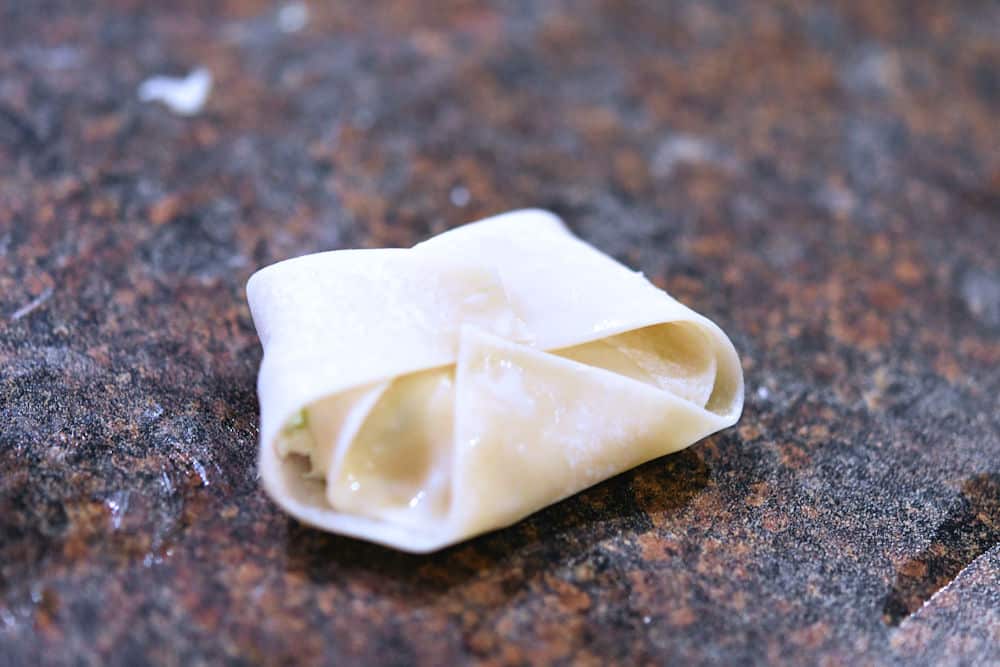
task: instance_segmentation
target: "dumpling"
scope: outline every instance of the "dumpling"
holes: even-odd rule
[[[261,417],[259,466],[265,490],[291,515],[320,529],[361,538],[411,552],[429,552],[506,525],[645,461],[682,449],[738,420],[743,404],[743,378],[733,344],[714,323],[682,305],[640,276],[573,236],[555,215],[525,209],[465,225],[407,249],[330,251],[287,260],[257,271],[247,283],[248,300],[264,350],[258,382]]]

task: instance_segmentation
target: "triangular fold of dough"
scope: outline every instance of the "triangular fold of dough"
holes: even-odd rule
[[[457,367],[455,421],[455,455],[453,473],[453,520],[464,534],[507,525],[540,508],[644,462],[682,448],[720,428],[721,418],[679,397],[632,378],[500,339],[473,327],[463,327]]]

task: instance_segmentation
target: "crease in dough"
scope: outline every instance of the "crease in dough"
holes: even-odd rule
[[[554,215],[529,209],[462,226],[408,250],[337,251],[290,260],[261,270],[248,282],[248,298],[265,350],[258,386],[261,408],[261,472],[266,490],[295,517],[318,527],[415,552],[427,552],[509,524],[615,474],[686,446],[737,421],[743,401],[742,373],[732,343],[715,324],[677,302],[639,276],[572,236]],[[348,295],[354,276],[359,292]]]

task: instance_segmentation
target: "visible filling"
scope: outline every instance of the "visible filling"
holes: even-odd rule
[[[326,480],[326,496],[331,506],[339,511],[415,525],[447,515],[451,507],[453,442],[455,438],[456,372],[455,365],[410,374],[381,385],[366,387],[317,401],[290,420],[278,442],[279,454],[308,457],[311,468],[309,477]],[[694,325],[678,323],[653,326],[550,352],[558,357],[605,370],[663,390],[693,404],[713,410],[725,408],[730,398],[715,385],[735,382],[730,378],[718,378],[717,358],[706,335]],[[491,351],[488,371],[476,381],[486,383],[496,405],[501,405],[512,420],[538,419],[547,423],[546,429],[559,422],[560,412],[578,416],[582,409],[600,415],[602,405],[560,407],[560,397],[545,395],[541,401],[523,386],[524,371],[515,359]],[[584,424],[567,425],[576,431],[587,430]],[[535,476],[545,471],[524,471]],[[535,386],[554,386],[536,382]]]
[[[335,482],[327,485],[327,496],[331,505],[339,510],[370,516],[374,510],[392,510],[396,520],[446,513],[449,503],[449,478],[453,417],[455,398],[454,367],[410,374],[395,380],[373,408],[360,431],[346,449],[338,469],[331,470]]]

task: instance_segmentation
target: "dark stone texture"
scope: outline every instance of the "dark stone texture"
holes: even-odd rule
[[[281,33],[273,5],[254,1],[41,3],[0,1],[0,664],[449,664],[466,662],[584,664],[997,664],[1000,660],[1000,168],[997,79],[1000,68],[1000,10],[991,2],[717,2],[315,3],[304,31]],[[427,557],[410,556],[304,528],[281,513],[260,491],[255,477],[255,374],[260,355],[242,290],[253,268],[293,255],[338,247],[408,244],[467,220],[526,205],[551,207],[585,237],[719,322],[741,350],[747,381],[746,414],[736,428],[593,488],[505,530]],[[201,64],[216,81],[205,111],[189,119],[137,100],[136,89],[148,75],[185,72]]]

